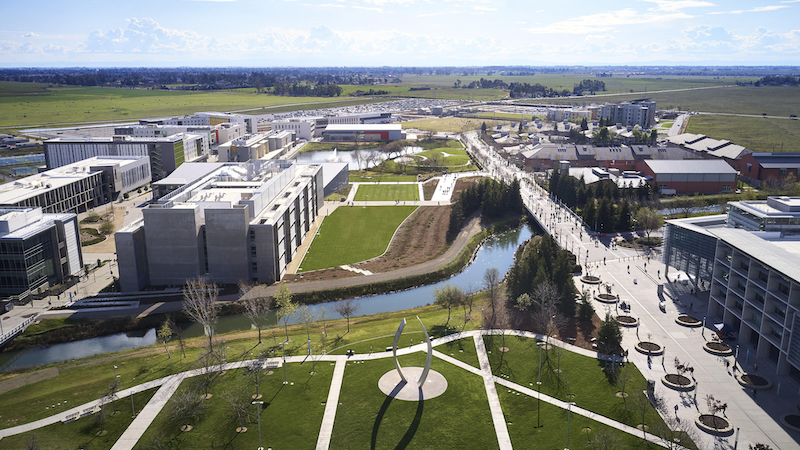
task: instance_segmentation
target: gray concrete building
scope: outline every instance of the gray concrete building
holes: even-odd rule
[[[235,283],[242,279],[270,283],[281,278],[322,206],[324,184],[321,164],[301,164],[285,160],[252,160],[244,163],[227,163],[189,182],[144,208],[142,219],[119,230],[115,235],[122,291],[137,291],[147,286],[182,285],[189,279],[200,277],[219,283]]]

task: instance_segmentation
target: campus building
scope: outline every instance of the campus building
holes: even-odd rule
[[[209,153],[210,146],[218,144],[217,138],[218,136],[217,130],[223,125],[209,126],[176,126],[154,125],[127,125],[129,126],[116,127],[114,131],[114,136],[128,136],[138,138],[143,138],[166,137],[181,133],[190,133],[202,135],[204,136],[202,144],[202,153]],[[243,130],[245,126],[241,125],[239,127]]]
[[[736,188],[737,182],[737,171],[724,161],[702,159],[700,160],[645,160],[642,169],[643,175],[651,177],[654,183],[659,186],[661,191],[673,190],[679,194],[702,193],[712,194],[733,192]]]
[[[49,169],[65,166],[85,159],[100,156],[149,156],[152,179],[157,180],[163,178],[185,162],[199,161],[207,158],[208,154],[203,152],[206,147],[203,143],[203,135],[190,133],[181,133],[166,137],[138,138],[127,136],[115,136],[111,138],[98,137],[90,138],[79,137],[73,138],[59,138],[47,140],[44,144],[45,160]]]
[[[39,207],[46,213],[82,212],[97,206],[116,200],[120,195],[143,186],[151,181],[149,162],[149,156],[140,156],[116,157],[100,156],[91,158],[0,185],[0,206]]]
[[[245,115],[216,112],[199,112],[192,115],[168,118],[152,119],[141,119],[139,124],[144,125],[152,124],[161,125],[194,126],[213,126],[224,123],[237,124],[235,123],[244,124],[246,133],[254,133],[258,132],[257,117]]]
[[[630,102],[622,102],[618,104],[605,104],[600,107],[600,118],[615,124],[621,124],[627,126],[633,126],[638,125],[645,129],[650,128],[655,122],[656,103],[648,100],[639,100]]]
[[[322,166],[317,164],[302,165],[290,160],[252,160],[242,163],[227,163],[190,181],[143,209],[143,218],[121,229],[115,235],[122,291],[142,290],[145,286],[182,285],[189,279],[200,277],[219,283],[237,283],[240,279],[268,283],[281,279],[324,202]]]
[[[291,120],[279,121],[275,121],[271,122],[271,130],[276,131],[289,131],[295,133],[296,137],[301,139],[310,140],[315,138],[316,120],[290,119]]]
[[[329,141],[349,141],[347,142],[390,140],[404,140],[406,136],[400,124],[329,124],[323,133],[324,140]]]
[[[282,157],[289,151],[290,147],[296,140],[296,135],[294,131],[287,130],[279,131],[272,130],[265,133],[253,134],[248,134],[238,139],[220,145],[217,149],[219,162],[243,162],[253,159],[278,159]]]
[[[754,356],[770,361],[775,367],[766,369],[780,375],[789,375],[800,383],[800,234],[781,227],[770,230],[770,219],[790,219],[800,224],[800,198],[770,198],[761,205],[750,205],[760,210],[765,224],[764,231],[752,231],[752,224],[744,225],[732,214],[666,221],[664,238],[664,262],[670,267],[685,271],[694,285],[709,293],[709,303],[706,315],[708,324],[723,324],[736,333],[739,352],[754,352]]]
[[[568,161],[571,167],[595,167],[614,168],[623,171],[643,171],[644,161],[659,160],[669,161],[678,160],[696,160],[701,158],[689,151],[676,147],[641,145],[596,146],[591,145],[557,144],[546,142],[533,145],[521,146],[516,149],[508,147],[505,150],[515,162],[524,165],[526,169],[538,171],[559,168],[561,161]]]
[[[42,212],[42,208],[15,207],[0,207],[0,299],[15,301],[25,301],[40,289],[44,290],[79,275],[83,267],[77,216],[71,213],[47,214]]]

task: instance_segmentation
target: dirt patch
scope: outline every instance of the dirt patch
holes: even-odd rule
[[[580,321],[575,317],[568,319],[564,327],[560,328],[556,333],[558,339],[564,342],[589,350],[597,350],[592,348],[592,338],[596,337],[596,331],[602,323],[602,319],[595,314],[590,321]],[[543,331],[533,326],[533,322],[529,314],[526,314],[518,329],[540,333]]]
[[[743,382],[749,385],[758,386],[766,386],[769,384],[768,380],[760,376],[752,374],[745,374],[741,376]]]
[[[451,198],[454,201],[458,199],[458,197],[462,191],[475,184],[478,180],[487,179],[486,177],[464,177],[458,179],[455,184]]]
[[[704,425],[710,428],[717,430],[723,429],[729,427],[729,422],[725,419],[721,417],[714,415],[704,414],[699,417],[699,421]]]
[[[416,265],[436,258],[444,253],[447,249],[446,233],[449,225],[450,206],[424,206],[418,208],[403,224],[398,231],[387,252],[382,256],[361,264],[355,265],[358,269],[366,270],[376,273],[382,273]],[[321,280],[359,276],[364,275],[338,268],[332,268],[323,270],[284,276],[285,281],[299,281]]]
[[[679,374],[666,374],[665,377],[670,383],[680,386],[687,386],[691,384],[691,380],[687,377]]]
[[[51,368],[30,373],[22,374],[0,382],[0,394],[13,390],[26,385],[35,383],[56,377],[60,374],[57,368]]]
[[[439,180],[435,179],[427,182],[423,184],[423,190],[424,200],[431,200],[433,195],[435,191],[438,186]]]

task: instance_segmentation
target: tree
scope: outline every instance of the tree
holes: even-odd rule
[[[252,381],[256,388],[256,393],[252,397],[253,399],[257,399],[261,397],[259,390],[260,382],[262,374],[263,364],[262,360],[258,360],[253,362],[247,366],[247,374],[248,378]]]
[[[218,295],[218,289],[216,284],[209,284],[203,279],[198,279],[189,280],[183,290],[183,310],[191,319],[203,326],[209,341],[209,351],[213,350],[212,338],[213,334],[213,330],[218,318],[218,306],[216,302]]]
[[[254,289],[256,286],[251,283],[240,281],[239,284],[240,293],[242,294],[241,300],[244,306],[244,314],[253,324],[258,330],[258,344],[262,344],[262,327],[266,324],[271,305],[271,298],[257,294]]]
[[[686,218],[690,217],[693,208],[700,206],[700,202],[698,199],[691,197],[679,197],[671,202],[671,206],[675,208],[680,210],[682,215]]]
[[[652,129],[650,135],[650,139],[649,139],[651,143],[655,143],[657,141],[658,137],[658,133],[657,129]]]
[[[360,306],[352,299],[348,299],[341,301],[335,305],[334,310],[343,317],[347,319],[348,333],[350,332],[350,318],[356,313]]]
[[[620,388],[622,394],[623,402],[626,403],[626,399],[627,395],[625,390],[628,382],[632,379],[634,375],[631,370],[629,366],[622,366],[617,373],[616,378],[616,383]]]
[[[583,131],[587,131],[589,128],[587,119],[584,117],[581,121],[580,125],[580,129]]]
[[[446,327],[449,324],[451,309],[462,304],[464,297],[464,291],[459,287],[446,283],[442,288],[436,287],[434,290],[434,303],[444,309],[448,309],[448,318],[446,323]]]
[[[41,445],[40,447],[38,435],[37,433],[32,434],[26,438],[25,445],[25,449],[28,450],[41,450]]]
[[[486,122],[483,122],[481,126],[481,131],[482,133],[486,133],[487,130],[487,126]]]
[[[163,342],[165,350],[168,355],[168,359],[171,359],[171,356],[166,344],[168,339],[173,335],[172,327],[170,323],[170,318],[168,317],[162,324],[161,328],[159,329],[157,334],[159,339]]]
[[[240,388],[224,392],[223,397],[230,409],[228,414],[230,418],[238,422],[240,430],[244,430],[251,419],[251,399],[244,389],[240,389]]]
[[[311,311],[310,311],[307,305],[302,305],[297,308],[297,313],[300,322],[304,323],[307,331],[307,340],[310,340],[310,332],[309,327],[310,323],[314,321],[316,315]]]
[[[107,219],[102,222],[99,229],[99,232],[104,235],[109,235],[113,233],[115,229],[114,223]]]
[[[598,350],[600,353],[611,354],[617,353],[617,349],[620,347],[622,340],[621,326],[617,320],[608,312],[605,318],[602,322],[597,332],[597,340]]]
[[[483,278],[483,282],[484,286],[487,290],[489,295],[490,304],[492,309],[492,314],[494,317],[495,307],[495,303],[499,296],[499,292],[498,286],[501,280],[500,271],[496,268],[490,268],[485,271]]]
[[[591,450],[615,450],[622,447],[619,437],[615,434],[605,429],[601,429],[593,433],[592,439],[587,444],[587,448]]]
[[[190,423],[202,415],[207,404],[202,401],[202,397],[194,389],[184,389],[177,392],[171,399],[172,406],[170,414],[174,419],[182,423],[181,430],[186,431],[191,429]]]
[[[661,228],[663,225],[663,217],[658,211],[645,207],[638,209],[635,216],[637,229],[642,229],[645,233],[647,238],[650,238],[650,233]]]
[[[281,283],[281,284],[276,294],[275,299],[279,321],[283,322],[285,329],[287,343],[289,341],[288,328],[288,323],[292,315],[294,315],[297,309],[298,305],[292,301],[292,295],[286,283]]]
[[[595,310],[589,298],[588,292],[584,292],[581,296],[581,301],[579,305],[578,312],[578,319],[581,321],[591,321],[595,313]]]
[[[185,351],[185,343],[183,333],[183,329],[179,327],[174,320],[170,319],[170,325],[172,329],[174,335],[178,340],[180,351],[181,349],[182,358],[186,358]]]

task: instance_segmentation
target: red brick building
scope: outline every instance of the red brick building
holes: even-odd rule
[[[800,167],[800,153],[780,153],[766,152],[764,153],[754,153],[748,154],[736,161],[740,173],[744,181],[758,186],[763,181],[781,180],[791,175],[797,178]]]

